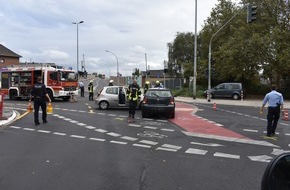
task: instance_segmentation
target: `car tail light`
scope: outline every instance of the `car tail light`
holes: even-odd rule
[[[148,100],[145,96],[143,99],[143,104],[148,104]]]
[[[170,104],[173,105],[174,105],[174,98],[171,97],[170,100]]]

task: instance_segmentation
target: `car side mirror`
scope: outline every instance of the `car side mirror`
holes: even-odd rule
[[[274,158],[268,165],[264,173],[261,184],[261,189],[264,190],[285,189],[290,189],[290,152],[288,152],[280,155]]]

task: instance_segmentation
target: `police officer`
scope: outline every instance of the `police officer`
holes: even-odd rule
[[[134,79],[133,81],[133,85],[132,83],[127,90],[127,97],[129,101],[129,118],[134,118],[135,112],[135,108],[136,110],[138,100],[140,99],[141,91],[136,79]]]
[[[89,96],[89,100],[92,100],[93,102],[93,80],[91,80],[88,86]]]
[[[34,101],[34,119],[35,125],[39,125],[40,124],[38,114],[39,116],[39,107],[41,107],[42,111],[42,119],[43,123],[47,123],[47,118],[46,101],[46,97],[51,103],[51,100],[46,90],[46,86],[42,83],[42,78],[41,76],[37,77],[37,81],[34,85],[31,92],[30,102],[33,97]]]
[[[149,88],[149,86],[150,82],[148,81],[146,81],[144,87],[144,94],[146,94],[146,93]]]
[[[275,132],[280,115],[280,109],[283,110],[283,98],[282,94],[276,91],[276,87],[277,86],[273,85],[271,87],[271,92],[267,93],[264,98],[262,103],[262,107],[261,108],[260,113],[262,113],[265,105],[268,103],[267,126],[267,135],[268,137],[275,136]]]

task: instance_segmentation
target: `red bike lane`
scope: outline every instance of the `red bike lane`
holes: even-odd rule
[[[198,109],[191,105],[185,103],[177,102],[176,103],[175,118],[170,120],[170,121],[183,129],[188,132],[203,134],[209,135],[213,135],[217,136],[234,138],[241,139],[249,139],[249,138],[235,132],[222,127],[222,125],[212,122],[197,116],[193,113],[194,109]]]

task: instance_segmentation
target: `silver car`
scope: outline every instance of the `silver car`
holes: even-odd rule
[[[96,99],[95,97],[95,101],[96,105],[98,105],[100,109],[105,110],[109,108],[128,107],[129,107],[129,102],[127,99],[127,98],[126,94],[128,87],[124,86],[105,86],[97,95]],[[141,108],[142,106],[143,94],[141,89],[141,95],[140,99],[138,103],[138,107]]]

